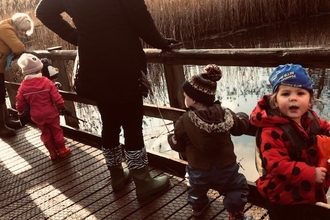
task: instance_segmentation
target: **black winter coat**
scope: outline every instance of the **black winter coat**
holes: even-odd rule
[[[145,4],[144,0],[113,0],[109,1],[101,0],[42,0],[37,7],[36,12],[36,17],[42,21],[44,25],[56,33],[62,38],[70,43],[78,46],[78,50],[80,62],[79,74],[78,94],[86,98],[114,103],[123,103],[128,101],[140,94],[138,79],[141,74],[141,70],[146,71],[146,58],[141,43],[140,39],[144,40],[149,45],[156,48],[163,49],[167,47],[168,43],[158,30]],[[71,26],[60,14],[65,11],[72,19],[75,27]]]

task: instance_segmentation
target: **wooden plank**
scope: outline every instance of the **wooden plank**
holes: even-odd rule
[[[124,218],[132,219],[134,218],[141,219],[156,219],[154,218],[166,219],[166,215],[169,215],[170,213],[178,211],[179,206],[174,206],[173,202],[176,201],[179,196],[186,193],[187,188],[185,184],[182,183],[184,179],[178,178],[169,174],[160,173],[161,176],[166,175],[170,176],[170,185],[166,192],[156,197],[148,199],[147,201],[140,202],[140,208]]]
[[[72,178],[66,179],[70,173],[76,173],[77,168],[71,169],[75,166],[66,167],[67,161],[68,159],[73,160],[70,162],[75,162],[75,158],[81,158],[86,160],[89,157],[80,157],[83,156],[78,153],[72,155],[72,157],[59,161],[56,163],[52,162],[48,157],[43,156],[43,160],[39,158],[38,162],[33,163],[33,168],[21,174],[15,176],[20,179],[24,180],[25,185],[16,186],[13,184],[10,185],[11,188],[7,189],[5,196],[9,193],[11,193],[13,199],[18,202],[11,201],[10,199],[7,199],[7,204],[4,208],[7,212],[11,210],[11,211],[15,213],[15,216],[26,215],[25,213],[32,209],[37,205],[44,208],[44,199],[48,200],[51,197],[47,196],[45,197],[41,195],[46,195],[52,191],[56,182],[60,181],[61,184],[65,184],[65,180],[72,181]],[[54,168],[59,170],[56,173],[56,178],[54,178]],[[33,203],[30,202],[31,197],[35,197]],[[95,148],[90,148],[91,150],[95,152]],[[47,182],[47,185],[41,184],[43,182]],[[39,170],[43,172],[35,172],[35,170]],[[46,148],[43,146],[40,147],[44,150]],[[82,168],[85,169],[86,165],[82,166]],[[18,193],[18,195],[16,189],[20,189]],[[36,154],[32,155],[37,158]],[[92,155],[92,151],[88,153]],[[47,191],[47,186],[50,191]],[[11,217],[14,214],[10,213]],[[27,195],[28,192],[32,193]],[[25,192],[23,193],[19,193],[20,192]]]
[[[185,110],[178,108],[171,107],[167,106],[161,106],[150,104],[144,104],[144,109],[143,107],[144,113],[144,115],[161,119],[176,121],[185,111]]]
[[[120,208],[117,207],[117,209],[113,211],[112,208],[107,208],[108,210],[111,209],[112,211],[109,214],[105,219],[109,219],[113,218],[114,219],[131,219],[127,216],[134,216],[134,214],[132,214],[141,209],[145,209],[147,205],[151,203],[156,206],[157,206],[161,205],[156,202],[158,197],[163,195],[165,194],[163,194],[156,196],[152,196],[147,200],[141,201],[137,200],[135,193],[135,190],[120,199],[120,202],[124,202],[125,205],[119,205]],[[156,169],[153,169],[149,172],[152,177],[162,176],[165,174],[160,170]],[[139,219],[144,219],[147,217],[148,213],[141,212],[139,213],[143,216],[139,216],[142,218],[136,218]],[[133,181],[132,184],[134,184]],[[118,204],[118,202],[115,203]]]
[[[54,188],[58,189],[57,192],[52,193],[52,197],[48,197],[43,199],[39,198],[40,205],[45,205],[43,209],[43,213],[34,217],[40,219],[42,215],[46,213],[47,217],[54,219],[63,219],[67,216],[71,214],[74,206],[75,206],[75,209],[79,207],[85,207],[85,202],[88,203],[89,201],[88,196],[104,188],[105,180],[109,174],[109,172],[104,165],[99,164],[99,161],[92,158],[91,157],[96,158],[100,155],[100,151],[93,151],[97,154],[91,154],[91,156],[89,159],[81,162],[78,160],[76,166],[72,166],[72,168],[64,173],[58,178],[60,181],[53,182],[50,188]],[[52,202],[52,206],[48,205]],[[71,161],[71,163],[76,161]],[[45,204],[46,202],[49,204]]]

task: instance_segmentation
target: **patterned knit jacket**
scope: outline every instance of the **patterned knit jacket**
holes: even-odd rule
[[[203,170],[209,170],[212,164],[216,165],[218,169],[223,168],[236,162],[236,156],[234,152],[234,147],[231,138],[231,134],[236,136],[241,135],[246,131],[249,125],[248,115],[240,112],[236,114],[227,108],[223,108],[220,102],[216,101],[213,105],[204,110],[189,110],[182,115],[175,124],[174,134],[169,135],[168,140],[172,149],[179,152],[186,152],[188,163],[192,168]]]
[[[252,112],[250,116],[250,123],[257,127],[262,127],[260,149],[264,166],[266,173],[257,180],[257,188],[261,194],[272,202],[285,205],[290,204],[314,204],[318,201],[326,202],[325,194],[329,187],[330,182],[328,173],[325,181],[321,184],[315,183],[315,168],[318,162],[318,157],[315,144],[302,151],[300,161],[293,161],[289,156],[291,146],[288,139],[281,129],[276,126],[278,124],[285,124],[290,123],[301,135],[302,140],[307,141],[309,138],[309,133],[312,123],[312,118],[308,117],[308,112],[303,115],[301,121],[301,126],[289,119],[281,116],[275,111],[271,110],[268,103],[269,95],[266,95],[258,101],[257,105]],[[320,120],[314,111],[309,110],[314,116],[314,120],[318,120],[320,130],[320,134],[327,134],[330,129],[330,124],[324,120]]]

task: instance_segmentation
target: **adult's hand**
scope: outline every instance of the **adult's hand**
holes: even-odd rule
[[[174,48],[176,48],[182,45],[182,43],[175,39],[171,38],[165,38],[168,43],[167,47],[162,50],[164,52],[169,51]]]

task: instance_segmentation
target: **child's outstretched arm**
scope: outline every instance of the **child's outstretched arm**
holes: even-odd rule
[[[169,134],[168,137],[168,142],[172,150],[179,152],[184,152],[186,147],[183,140],[185,138],[182,136],[186,135],[183,124],[183,117],[180,117],[176,122],[174,132],[174,134]]]
[[[235,136],[239,136],[244,134],[247,130],[249,126],[249,117],[246,113],[240,112],[236,113],[232,112],[234,123],[233,127],[230,129],[230,133]]]

